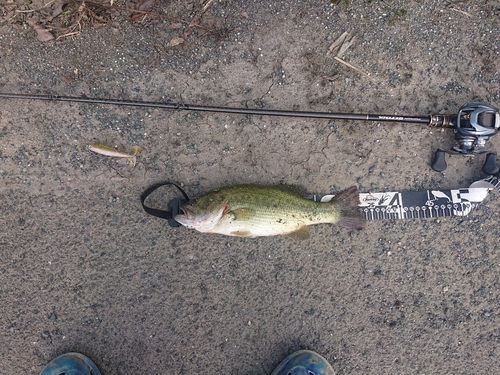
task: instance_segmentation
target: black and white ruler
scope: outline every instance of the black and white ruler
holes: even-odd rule
[[[466,216],[479,204],[485,199],[491,189],[495,189],[500,192],[500,180],[496,177],[492,176],[485,179],[474,182],[469,188],[465,188],[445,190],[432,190],[416,191],[368,193],[360,193],[360,208],[365,219],[370,220],[397,219],[430,218],[452,216]],[[313,195],[310,198],[316,201],[329,202],[335,195]]]

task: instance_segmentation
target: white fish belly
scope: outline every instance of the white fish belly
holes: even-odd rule
[[[318,217],[318,221],[306,223],[305,221],[298,218],[294,219],[289,215],[277,215],[270,213],[259,213],[252,218],[245,220],[239,220],[229,215],[221,219],[218,225],[215,226],[211,232],[230,236],[253,237],[284,235],[294,232],[302,228],[306,225],[321,222]]]

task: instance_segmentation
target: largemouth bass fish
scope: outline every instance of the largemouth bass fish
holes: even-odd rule
[[[184,226],[205,233],[216,233],[230,236],[253,237],[281,235],[291,235],[304,239],[309,237],[308,225],[323,223],[333,223],[349,229],[362,229],[364,225],[364,220],[361,216],[358,206],[359,202],[359,194],[357,188],[353,186],[336,195],[333,200],[327,203],[315,202],[304,198],[291,188],[282,186],[236,185],[218,189],[191,200],[180,207],[183,214],[175,215],[175,220]]]

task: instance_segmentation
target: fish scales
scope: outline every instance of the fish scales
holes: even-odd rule
[[[267,196],[264,194],[260,194],[260,189],[254,189],[256,190],[247,194],[243,194],[239,197],[230,201],[231,209],[250,207],[255,209],[256,213],[251,219],[255,221],[275,221],[286,218],[297,218],[314,221],[314,217],[320,220],[326,214],[337,214],[336,206],[328,205],[324,205],[320,203],[301,198],[288,192],[284,192],[278,189],[273,190],[273,196]],[[268,187],[264,192],[270,189]]]
[[[304,198],[289,188],[281,186],[274,187],[255,185],[237,185],[218,189],[190,201],[181,207],[183,214],[178,215],[174,218],[184,226],[206,233],[217,233],[226,235],[252,237],[278,235],[295,235],[301,238],[305,238],[309,236],[307,225],[323,223],[332,223],[354,229],[361,229],[364,224],[358,209],[359,196],[355,186],[339,194],[337,199],[327,203],[315,202]]]

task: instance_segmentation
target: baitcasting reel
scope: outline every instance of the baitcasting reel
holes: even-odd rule
[[[448,151],[437,149],[430,167],[436,171],[441,171],[445,170],[447,166],[444,153],[469,155],[485,153],[484,147],[488,139],[492,136],[498,133],[500,126],[500,116],[498,108],[483,102],[470,102],[461,107],[457,116],[436,116],[436,120],[433,124],[432,115],[430,126],[453,127],[458,146]],[[482,171],[487,174],[494,175],[500,171],[496,159],[496,154],[492,152],[487,154],[485,162],[482,167]]]

